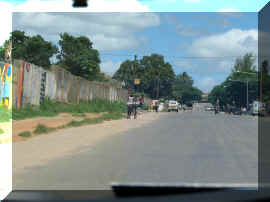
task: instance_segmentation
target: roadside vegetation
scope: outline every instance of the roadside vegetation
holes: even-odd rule
[[[252,53],[246,53],[243,57],[237,58],[231,72],[228,76],[225,81],[220,84],[215,86],[210,93],[208,97],[208,101],[214,105],[215,105],[218,98],[220,101],[219,105],[223,108],[228,104],[232,106],[241,107],[246,107],[247,103],[247,80],[248,82],[248,96],[249,104],[258,99],[259,91],[258,79],[259,73],[256,68],[255,57]]]
[[[110,112],[112,113],[107,113],[102,115],[102,116],[95,118],[86,118],[80,121],[73,120],[66,124],[58,127],[52,128],[53,127],[48,127],[44,125],[40,124],[36,126],[35,130],[31,133],[30,131],[25,131],[18,134],[19,136],[27,138],[32,137],[33,133],[35,135],[45,134],[61,129],[72,127],[77,127],[85,125],[96,124],[101,123],[104,121],[116,120],[124,118],[126,116],[121,112]]]
[[[0,106],[0,122],[8,122],[11,118],[11,114],[12,116],[11,112],[12,111],[5,108],[2,106]]]
[[[52,101],[48,99],[44,99],[46,100],[39,106],[41,107],[35,107],[28,105],[20,109],[15,109],[15,107],[12,111],[12,119],[15,120],[21,120],[29,118],[40,117],[49,117],[56,116],[60,113],[69,113],[73,115],[71,116],[84,117],[84,113],[99,113],[106,112],[111,116],[116,116],[113,114],[118,113],[125,113],[126,111],[126,107],[125,103],[116,101],[112,102],[107,100],[99,99],[94,99],[91,101],[79,104],[69,104]]]
[[[22,137],[27,137],[25,138],[30,137],[31,137],[31,132],[27,131],[25,131],[18,134],[18,135]]]

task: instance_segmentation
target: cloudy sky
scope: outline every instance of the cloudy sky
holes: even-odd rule
[[[213,86],[223,81],[230,72],[236,57],[251,51],[257,55],[258,30],[257,12],[268,2],[263,0],[248,2],[240,0],[236,1],[225,0],[213,5],[215,1],[205,0],[167,0],[167,5],[164,0],[89,0],[89,8],[83,9],[75,9],[71,7],[72,0],[22,0],[13,2],[0,0],[0,8],[7,8],[0,13],[7,16],[13,10],[12,29],[24,30],[28,35],[40,34],[47,40],[57,44],[60,32],[67,32],[75,36],[88,36],[100,52],[102,61],[101,70],[112,75],[118,68],[121,62],[127,59],[133,59],[135,53],[139,58],[152,53],[158,53],[165,56],[165,60],[171,63],[176,73],[187,72],[194,78],[195,85],[205,92],[209,92]],[[0,43],[7,39],[11,30],[11,18],[6,17],[3,26],[7,27],[5,32],[0,33]],[[157,12],[159,11],[191,11],[187,12]],[[121,12],[123,13],[113,13],[109,11]],[[219,11],[230,11],[225,13]]]

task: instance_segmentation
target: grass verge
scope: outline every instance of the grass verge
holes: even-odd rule
[[[108,100],[98,99],[94,99],[88,102],[83,103],[79,104],[69,104],[52,101],[48,99],[44,99],[46,100],[41,104],[39,108],[28,105],[20,109],[15,109],[15,107],[12,111],[12,119],[16,120],[20,120],[30,118],[39,117],[37,116],[44,117],[49,117],[58,115],[60,113],[70,113],[74,116],[79,116],[83,117],[85,112],[86,113],[99,113],[103,112],[114,113],[122,113],[126,112],[126,104],[122,102],[116,101],[113,102]]]
[[[70,127],[77,127],[85,125],[95,124],[103,122],[103,121],[116,120],[120,119],[125,117],[126,116],[122,113],[118,112],[112,112],[114,113],[110,113],[104,114],[101,116],[97,118],[86,118],[80,121],[73,120],[70,122],[64,125],[60,126],[56,128],[51,128],[41,124],[37,125],[34,131],[32,132],[35,134],[41,134],[48,133],[54,131],[58,129],[62,129]],[[19,134],[18,135],[22,137],[32,137],[31,132],[27,131],[25,131]]]
[[[27,131],[25,131],[18,134],[18,135],[22,137],[31,137],[31,132]]]
[[[5,108],[2,106],[0,106],[0,122],[6,122],[10,121],[10,120],[12,116],[11,110],[9,110]]]
[[[115,120],[120,119],[124,117],[123,113],[119,113],[113,112],[115,113],[110,113],[104,114],[101,116],[97,118],[86,118],[83,120],[79,121],[73,120],[64,126],[62,126],[62,128],[69,127],[77,127],[85,125],[95,124],[100,123],[107,120]]]
[[[34,131],[35,134],[40,134],[47,133],[51,132],[55,130],[55,128],[50,128],[44,125],[40,124],[38,125],[37,125],[36,129]]]
[[[0,131],[0,135],[4,133],[4,132],[1,128]]]

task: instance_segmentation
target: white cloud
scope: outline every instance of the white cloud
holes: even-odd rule
[[[197,83],[195,85],[199,87],[203,92],[210,92],[213,87],[218,84],[216,80],[211,77],[205,77],[197,81]]]
[[[213,35],[205,37],[201,37],[193,42],[188,50],[189,53],[194,56],[205,57],[213,57],[236,56],[243,55],[248,52],[252,52],[256,54],[258,53],[258,48],[257,44],[258,40],[258,31],[254,29],[246,30],[237,29],[233,29],[225,33]]]
[[[135,37],[135,33],[149,27],[159,25],[160,21],[159,16],[153,13],[101,13],[48,13],[14,13],[13,18],[13,30],[17,29],[25,31],[27,35],[33,35],[40,34],[47,40],[57,42],[59,38],[59,33],[67,32],[75,36],[83,35],[89,37],[94,44],[94,47],[100,50],[120,50],[137,48],[145,39],[137,38]]]
[[[92,12],[126,12],[135,15],[135,14],[130,12],[148,12],[150,11],[147,6],[142,4],[137,0],[92,0],[88,2],[89,6],[86,8],[72,8],[73,0],[29,0],[16,6],[12,5],[11,3],[0,0],[0,16],[2,20],[1,22],[0,45],[6,40],[8,39],[12,30],[12,11],[15,12]],[[40,18],[30,18],[34,16],[30,14],[28,17],[28,24],[33,26],[31,28],[38,27],[43,27],[47,24],[54,21],[53,15],[49,16],[45,14],[37,16]],[[132,19],[137,22],[137,25],[142,27],[149,22],[147,17],[144,21],[143,19],[138,20]],[[68,19],[60,23],[53,25],[51,23],[51,27],[59,27],[64,26],[71,23]],[[120,17],[115,17],[111,19],[107,19],[107,27],[110,21],[119,21]],[[27,18],[21,19],[21,20],[17,18],[15,22],[18,20],[17,25],[21,23]],[[124,24],[125,18],[121,18],[120,23]],[[130,21],[127,21],[126,24],[130,24]],[[76,23],[80,23],[77,18]],[[32,30],[30,31],[34,33],[36,31]],[[98,21],[99,17],[95,20]],[[111,26],[110,29],[114,29]],[[25,24],[21,24],[22,26]],[[125,32],[129,30],[125,30]]]
[[[185,3],[200,3],[200,0],[184,0]]]
[[[118,69],[120,66],[121,62],[114,62],[110,60],[109,60],[102,62],[100,66],[101,67],[101,71],[108,74],[112,76]]]

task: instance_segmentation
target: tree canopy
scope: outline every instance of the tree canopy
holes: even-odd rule
[[[72,36],[67,33],[62,33],[64,34],[60,34],[60,38],[59,43],[61,50],[57,57],[59,61],[58,63],[60,64],[74,75],[80,76],[89,80],[95,80],[96,77],[100,76],[100,62],[101,62],[98,51],[92,47],[93,44],[90,39],[84,36],[76,37]]]
[[[184,104],[188,104],[195,100],[197,101],[201,100],[202,95],[202,91],[197,88],[193,86],[193,81],[191,77],[185,72],[182,73],[177,75],[173,84],[173,88],[172,93],[174,98],[178,100],[180,102]]]
[[[248,97],[249,104],[258,99],[259,88],[258,83],[258,73],[256,70],[255,60],[252,53],[247,53],[241,58],[237,58],[230,74],[223,83],[214,87],[209,95],[209,100],[212,104],[216,104],[217,99],[219,99],[221,107],[227,104],[233,105],[234,103],[238,107],[247,107],[247,95]],[[248,96],[247,93],[247,86],[248,88]]]
[[[136,88],[137,91],[148,94],[152,98],[166,97],[171,96],[171,90],[175,75],[170,63],[164,61],[164,56],[157,54],[153,54],[150,56],[145,56],[139,61],[135,61],[127,60],[121,63],[120,68],[116,72],[113,77],[115,79],[120,81],[124,81],[126,85],[126,88]],[[134,79],[136,78],[140,79],[140,84],[137,86],[134,85]]]
[[[176,99],[182,103],[188,103],[194,100],[200,100],[202,93],[199,89],[193,86],[193,81],[191,77],[185,72],[176,76],[173,70],[172,65],[168,62],[164,61],[164,56],[157,54],[153,54],[149,56],[143,56],[139,61],[135,61],[127,60],[122,63],[119,68],[114,75],[113,78],[125,82],[127,88],[134,88],[134,77],[140,79],[140,85],[136,87],[137,92],[142,92],[147,94],[153,99]],[[136,68],[134,69],[134,64]]]
[[[57,53],[58,51],[57,47],[50,42],[46,41],[39,35],[33,36],[34,37],[27,36],[26,37],[25,32],[17,30],[16,30],[11,33],[12,47],[12,58],[15,59],[21,59],[45,68],[49,68],[51,64],[50,59],[53,55]]]

